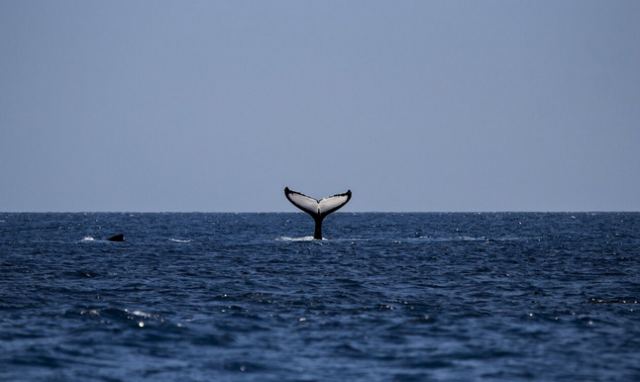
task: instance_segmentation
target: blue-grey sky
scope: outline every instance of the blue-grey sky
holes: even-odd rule
[[[295,211],[281,193],[285,185],[316,197],[352,189],[354,197],[344,211],[495,211],[640,210],[640,1],[79,1],[0,1],[0,211]]]

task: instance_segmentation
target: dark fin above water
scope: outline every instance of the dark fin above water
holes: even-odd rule
[[[308,214],[313,218],[315,222],[314,239],[322,239],[322,222],[325,217],[343,207],[351,198],[352,194],[350,190],[344,193],[338,194],[318,200],[296,191],[291,190],[287,187],[285,187],[284,192],[287,199],[295,206],[299,209]]]
[[[124,234],[117,234],[112,236],[107,239],[108,241],[121,242],[125,241],[124,236]]]

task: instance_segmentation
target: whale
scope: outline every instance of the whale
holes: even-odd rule
[[[116,242],[121,242],[125,241],[124,239],[124,235],[122,234],[116,234],[106,239],[106,240]]]
[[[351,190],[348,190],[344,193],[337,194],[320,199],[316,199],[285,187],[284,192],[286,198],[297,208],[311,216],[314,220],[315,226],[313,238],[318,240],[322,240],[322,223],[325,217],[341,208],[348,203],[352,196]]]

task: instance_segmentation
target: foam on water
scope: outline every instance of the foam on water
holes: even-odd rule
[[[169,241],[177,243],[189,243],[193,240],[187,239],[181,239],[173,238],[169,238]]]
[[[293,242],[306,241],[314,241],[314,237],[313,236],[293,237],[283,236],[281,236],[275,239],[278,241],[289,241]],[[326,240],[324,237],[322,240]]]

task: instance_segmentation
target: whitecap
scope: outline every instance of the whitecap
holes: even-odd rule
[[[189,239],[185,239],[169,238],[169,241],[179,243],[189,243],[193,240]]]
[[[134,316],[146,318],[151,318],[152,316],[151,314],[140,310],[136,310],[130,311],[127,309],[125,309],[125,312],[130,314]]]
[[[80,241],[85,242],[90,242],[95,241],[95,238],[91,236],[86,236]]]

